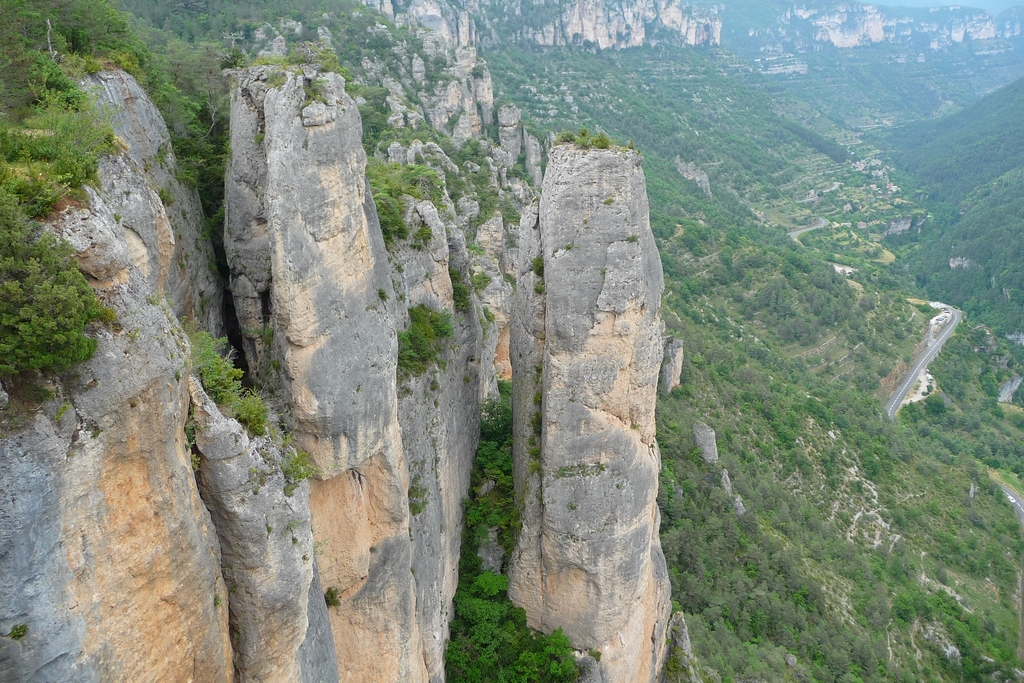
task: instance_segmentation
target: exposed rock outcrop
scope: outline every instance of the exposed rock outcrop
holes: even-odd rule
[[[699,188],[709,199],[712,195],[709,178],[706,172],[699,167],[693,162],[684,163],[678,155],[674,162],[678,171],[683,177],[696,183]]]
[[[742,501],[742,497],[738,494],[734,494],[732,485],[728,470],[723,468],[721,474],[721,481],[723,489],[728,497],[732,499],[734,510],[738,516],[743,516],[746,512],[745,507]]]
[[[556,4],[559,11],[554,19],[550,19],[550,10],[544,13],[535,10],[543,3],[524,3],[515,13],[523,16],[516,28],[515,38],[519,41],[551,46],[591,44],[602,49],[617,49],[655,44],[661,40],[672,40],[688,45],[719,45],[721,37],[722,20],[715,12],[694,7],[676,0],[657,0],[643,3],[637,2],[610,3],[587,0],[575,0]]]
[[[202,215],[196,194],[174,179],[175,163],[165,123],[132,76],[115,71],[95,73],[86,80],[101,105],[114,109],[113,127],[128,149],[100,161],[101,190],[86,188],[89,208],[68,208],[49,228],[72,243],[81,267],[103,302],[118,315],[111,328],[95,325],[86,331],[98,341],[95,355],[59,380],[40,379],[52,395],[26,420],[17,416],[26,406],[10,406],[12,415],[0,414],[0,490],[5,491],[0,504],[0,631],[7,632],[12,624],[26,624],[28,633],[20,642],[0,638],[0,670],[12,680],[53,681],[176,680],[186,671],[196,680],[229,681],[234,678],[228,625],[227,588],[220,574],[220,543],[195,485],[184,429],[189,403],[187,380],[189,344],[174,315],[194,315],[216,333],[221,327],[220,287],[209,271],[210,253],[198,238]],[[176,193],[178,208],[167,208],[151,185]]]
[[[238,422],[223,416],[194,377],[190,381],[196,447],[200,454],[197,478],[201,494],[216,527],[220,541],[223,576],[226,582],[236,670],[240,681],[298,681],[320,683],[338,679],[330,631],[307,633],[307,624],[328,618],[322,592],[311,596],[310,587],[313,577],[314,553],[310,521],[308,484],[286,481],[281,465],[284,458],[297,456],[295,452],[284,454],[269,436],[249,437]],[[333,678],[320,671],[304,671],[297,653],[309,635],[320,640],[314,646],[326,664],[335,663]]]
[[[662,392],[667,394],[680,385],[680,380],[684,358],[684,344],[682,340],[669,338],[665,341],[660,384]]]
[[[1001,403],[1008,403],[1012,402],[1015,394],[1024,379],[1019,375],[1015,375],[999,385],[999,396],[998,401]]]
[[[76,367],[63,384],[55,381],[47,388],[54,393],[26,423],[6,423],[0,442],[0,491],[0,563],[4,568],[0,589],[0,630],[6,633],[13,624],[25,624],[29,631],[23,640],[0,639],[0,668],[10,680],[42,682],[176,680],[187,670],[195,680],[232,681],[232,651],[228,629],[227,588],[220,574],[220,550],[216,533],[195,485],[184,430],[189,404],[187,380],[188,341],[169,308],[159,300],[143,272],[123,258],[128,249],[125,230],[99,202],[85,222],[106,223],[89,232],[106,235],[103,242],[93,242],[89,261],[109,265],[90,274],[113,276],[95,284],[103,301],[117,313],[118,325],[110,329],[97,326],[88,332],[99,342],[94,358]]]
[[[119,69],[89,75],[82,84],[96,98],[98,105],[111,111],[114,131],[127,148],[124,153],[106,157],[100,163],[101,196],[114,214],[118,215],[126,236],[129,253],[153,290],[168,298],[177,317],[190,316],[216,336],[223,332],[223,290],[213,267],[214,258],[210,242],[202,237],[203,213],[198,191],[177,179],[178,168],[167,127],[158,109],[134,78]],[[95,199],[91,197],[90,205],[95,207]]]
[[[530,626],[548,632],[561,627],[577,649],[601,651],[600,670],[607,681],[654,681],[663,660],[669,605],[667,573],[658,537],[659,522],[656,501],[660,456],[655,439],[654,406],[663,351],[659,307],[663,283],[661,264],[649,224],[647,196],[639,153],[612,150],[584,150],[565,144],[552,151],[539,203],[522,212],[518,282],[511,323],[515,480],[523,527],[510,566],[510,598],[525,609]]]
[[[360,117],[339,76],[306,66],[300,72],[260,67],[231,73],[237,84],[232,95],[232,155],[227,178],[225,239],[236,309],[245,338],[248,363],[265,381],[278,386],[287,403],[286,417],[293,422],[295,444],[310,453],[323,477],[311,483],[310,504],[314,536],[322,550],[317,562],[323,587],[337,590],[341,605],[329,611],[336,653],[346,681],[422,681],[427,679],[415,611],[407,472],[399,424],[396,374],[399,313],[382,234],[364,175],[366,161]],[[307,87],[323,93],[320,100],[307,101]],[[272,73],[285,81],[276,87],[266,82]]]
[[[718,451],[715,431],[705,423],[698,422],[693,425],[693,433],[696,444],[700,450],[703,459],[710,464],[717,462],[718,458]]]
[[[425,244],[395,246],[391,257],[403,266],[394,277],[399,278],[407,307],[422,305],[451,314],[454,331],[450,351],[445,354],[444,363],[420,376],[403,377],[398,405],[404,454],[409,468],[410,529],[413,545],[411,569],[415,579],[416,617],[422,637],[422,657],[430,680],[436,682],[444,680],[444,656],[452,613],[452,600],[456,591],[463,526],[462,503],[467,494],[479,432],[481,382],[487,383],[491,365],[480,351],[483,333],[476,311],[456,312],[450,270],[465,278],[469,268],[469,256],[463,234],[428,201],[419,201],[410,212],[408,222],[413,232],[429,226],[431,237]]]
[[[498,112],[499,138],[500,143],[509,153],[514,163],[518,159],[522,146],[522,134],[519,127],[521,116],[520,110],[513,103],[502,107]]]
[[[660,683],[702,683],[702,679],[697,668],[693,653],[687,626],[682,612],[677,612],[672,615],[668,629],[668,636],[669,642],[666,662]]]

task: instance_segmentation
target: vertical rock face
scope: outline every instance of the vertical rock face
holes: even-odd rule
[[[0,418],[0,551],[0,632],[24,623],[29,631],[21,641],[0,640],[0,679],[54,681],[233,680],[232,652],[228,629],[227,588],[220,574],[220,542],[195,485],[184,429],[189,403],[187,379],[188,341],[173,314],[193,314],[215,333],[221,326],[220,287],[209,271],[210,254],[197,240],[202,217],[197,196],[173,178],[175,166],[166,126],[158,111],[132,77],[115,70],[90,76],[87,83],[101,105],[114,108],[114,129],[129,149],[100,161],[101,190],[87,189],[89,208],[69,208],[48,228],[68,239],[77,252],[79,265],[103,302],[117,313],[117,325],[86,330],[99,342],[93,358],[46,387],[54,396],[20,417],[26,397],[16,398]],[[153,186],[176,193],[176,210],[165,207]]]
[[[453,288],[449,271],[468,272],[468,254],[463,234],[428,201],[419,201],[409,212],[407,222],[412,233],[428,226],[432,235],[426,244],[394,246],[393,258],[404,265],[399,276],[407,307],[422,305],[451,314],[454,330],[451,353],[445,355],[445,362],[420,376],[402,378],[399,405],[403,450],[409,469],[410,534],[413,540],[412,569],[415,584],[417,620],[423,643],[423,658],[430,682],[444,681],[444,656],[453,599],[457,586],[462,530],[462,502],[468,492],[471,470],[479,433],[479,386],[489,368],[480,352],[482,332],[477,314],[460,315],[454,308]]]
[[[661,373],[661,388],[664,393],[667,394],[680,385],[680,380],[684,357],[684,344],[682,340],[672,339],[670,338],[666,340],[664,348],[664,356]]]
[[[713,428],[706,424],[701,422],[696,422],[693,427],[693,432],[695,441],[701,452],[702,457],[707,463],[712,464],[718,461],[718,454],[716,434]]]
[[[0,439],[0,565],[0,631],[20,623],[29,627],[25,639],[0,641],[0,677],[14,681],[128,681],[191,680],[230,681],[233,677],[225,583],[221,577],[219,542],[195,485],[184,430],[189,404],[186,367],[189,344],[168,307],[151,303],[155,293],[139,269],[128,261],[124,230],[100,202],[84,222],[93,224],[91,234],[106,236],[93,244],[89,270],[101,299],[117,313],[119,326],[89,330],[99,343],[94,357],[46,388],[55,394],[23,420],[0,414],[5,434]]]
[[[421,681],[427,678],[416,617],[409,528],[408,478],[399,423],[396,379],[398,318],[395,292],[374,205],[366,184],[361,122],[354,102],[345,94],[343,78],[307,67],[301,72],[258,67],[232,73],[238,84],[232,95],[232,157],[227,179],[225,244],[231,269],[232,288],[249,364],[264,380],[280,387],[294,429],[294,444],[311,454],[323,477],[310,485],[310,510],[319,549],[319,577],[324,588],[337,590],[341,605],[329,611],[337,658],[346,681]]]
[[[305,683],[324,683],[338,680],[336,667],[332,676],[306,670],[297,656],[301,645],[312,638],[311,646],[319,650],[318,660],[335,665],[333,643],[328,624],[326,633],[308,632],[307,623],[328,619],[322,591],[310,592],[315,558],[310,525],[308,484],[286,484],[280,465],[285,456],[269,436],[250,438],[238,422],[223,416],[194,377],[190,382],[197,449],[201,455],[198,477],[199,489],[212,518],[220,539],[223,573],[227,586],[235,665],[240,681],[301,681]]]
[[[661,683],[703,683],[692,652],[692,648],[687,626],[682,612],[674,613],[669,623],[668,636],[669,643],[665,666],[661,679]]]
[[[516,483],[524,524],[510,570],[510,597],[525,609],[531,626],[548,632],[561,627],[577,648],[601,651],[600,670],[608,681],[654,681],[662,663],[669,606],[667,574],[658,536],[657,489],[660,457],[655,440],[654,406],[663,351],[659,307],[664,278],[649,222],[645,183],[639,154],[614,150],[582,150],[565,144],[552,150],[539,206],[524,212],[520,233],[520,273],[511,326]]]
[[[239,83],[232,96],[232,156],[227,179],[225,242],[231,272],[232,290],[250,367],[265,381],[281,385],[289,399],[297,442],[329,476],[341,473],[380,453],[391,462],[402,447],[397,424],[395,373],[397,353],[392,285],[383,240],[364,177],[366,157],[361,145],[361,122],[354,102],[344,92],[344,80],[335,74],[301,74],[259,67],[234,74]],[[307,99],[306,89],[323,88],[325,102]],[[266,80],[271,74],[286,81],[277,87],[268,87]]]
[[[498,112],[499,136],[500,143],[510,154],[513,162],[518,160],[522,145],[522,135],[519,128],[521,113],[513,103],[503,106]]]
[[[154,290],[166,293],[176,315],[196,318],[204,328],[217,335],[223,330],[222,310],[223,290],[212,268],[214,257],[208,240],[202,237],[203,211],[197,191],[177,179],[177,165],[166,124],[159,111],[134,77],[120,70],[98,72],[87,77],[82,85],[97,99],[99,105],[112,111],[114,131],[127,147],[127,152],[101,160],[99,173],[102,183],[101,193],[113,212],[119,216],[133,260]]]

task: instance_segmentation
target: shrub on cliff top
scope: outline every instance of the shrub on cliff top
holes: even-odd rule
[[[592,135],[588,129],[583,128],[576,132],[565,130],[561,131],[555,140],[555,144],[575,144],[584,149],[596,148],[597,149],[608,149],[612,147],[614,143],[610,137],[604,132],[600,132],[596,135]]]
[[[35,370],[59,372],[91,357],[97,344],[83,333],[86,324],[101,317],[103,309],[76,264],[71,246],[29,221],[16,198],[0,188],[0,376]]]
[[[443,206],[444,182],[437,172],[425,166],[415,165],[401,165],[394,163],[386,163],[371,157],[367,162],[366,173],[377,210],[381,229],[386,243],[390,245],[396,237],[402,239],[408,237],[408,228],[404,220],[405,206],[402,196],[410,196],[418,200],[428,199],[438,206]]]

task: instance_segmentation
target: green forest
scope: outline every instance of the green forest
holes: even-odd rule
[[[931,215],[920,234],[907,235],[893,241],[902,248],[904,258],[918,286],[964,309],[1001,335],[1024,331],[1024,272],[1021,237],[1024,218],[1024,133],[1018,123],[1024,115],[1024,78],[990,95],[965,110],[939,120],[907,125],[886,137],[894,159],[915,185]]]

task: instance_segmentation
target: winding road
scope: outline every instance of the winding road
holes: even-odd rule
[[[916,360],[886,404],[885,409],[888,419],[895,421],[898,409],[913,386],[918,375],[937,355],[962,319],[961,311],[954,309],[950,309],[952,313],[952,319],[944,325],[937,338],[933,340]]]
[[[804,233],[824,227],[828,224],[828,221],[819,217],[813,222],[788,233],[789,237],[796,241],[798,236]]]

